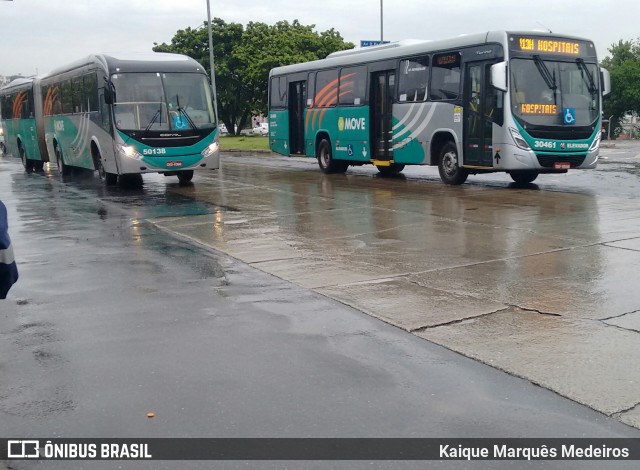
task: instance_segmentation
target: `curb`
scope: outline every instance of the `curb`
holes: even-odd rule
[[[273,154],[275,153],[270,150],[264,150],[258,149],[254,150],[244,149],[230,149],[220,148],[220,151],[223,152],[237,153],[246,152],[254,153],[269,154]]]

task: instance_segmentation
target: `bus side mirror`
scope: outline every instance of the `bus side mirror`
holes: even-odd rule
[[[605,96],[609,95],[611,92],[611,85],[610,74],[608,70],[602,68],[600,74],[601,72],[601,83],[602,95]]]
[[[113,92],[110,88],[106,87],[105,86],[104,93],[104,100],[106,104],[111,105],[114,103],[114,99]]]
[[[507,90],[507,62],[501,62],[495,64],[491,66],[491,83],[493,87],[504,92],[508,91]]]

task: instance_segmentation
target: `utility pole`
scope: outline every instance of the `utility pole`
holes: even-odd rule
[[[211,19],[210,6],[210,0],[207,0],[207,6],[208,28],[209,44],[210,66],[210,73],[211,83],[216,121],[217,122],[218,115],[217,110],[217,96],[215,80],[214,63],[213,47],[212,36]]]
[[[381,44],[383,41],[383,0],[380,0],[380,38]]]

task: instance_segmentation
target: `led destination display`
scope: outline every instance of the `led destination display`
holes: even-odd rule
[[[577,57],[595,56],[595,49],[592,43],[587,41],[527,36],[512,36],[510,42],[512,51],[535,54],[540,54],[561,55]]]

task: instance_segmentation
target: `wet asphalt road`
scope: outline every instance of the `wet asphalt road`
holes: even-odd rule
[[[7,205],[22,278],[0,309],[0,436],[83,437],[640,437],[640,432],[547,390],[457,354],[310,290],[275,277],[215,250],[171,236],[147,220],[179,221],[194,217],[240,217],[238,209],[220,199],[218,205],[190,195],[171,180],[151,175],[141,190],[104,190],[93,178],[61,182],[56,170],[46,175],[25,175],[16,160],[0,159],[0,197]],[[265,463],[254,468],[388,468],[391,464],[360,462],[334,464],[318,463]],[[155,462],[120,468],[246,468],[243,463]],[[118,468],[117,463],[50,462],[43,464],[10,462],[10,468]],[[457,463],[430,463],[427,468],[534,468],[522,462]],[[636,468],[622,463],[549,462],[546,468]],[[398,462],[394,468],[416,468],[416,462]]]

